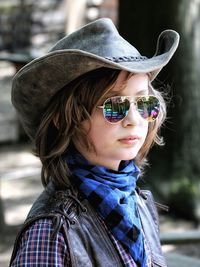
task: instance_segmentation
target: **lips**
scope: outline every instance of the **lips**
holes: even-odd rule
[[[118,140],[132,140],[139,139],[141,138],[137,135],[132,135],[125,137]]]
[[[136,135],[130,135],[132,136],[128,136],[120,139],[118,140],[122,143],[131,145],[132,144],[136,144],[140,139],[140,137]]]

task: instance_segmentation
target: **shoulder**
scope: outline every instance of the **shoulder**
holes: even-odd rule
[[[41,218],[43,219],[38,219],[34,221],[24,229],[23,235],[28,235],[34,238],[37,235],[42,233],[44,235],[48,235],[53,229],[53,224],[52,219],[48,218]]]
[[[22,233],[21,240],[21,244],[26,243],[27,246],[30,242],[30,246],[32,244],[40,243],[43,246],[52,244],[53,246],[53,243],[58,242],[64,246],[65,246],[65,243],[63,235],[61,231],[57,232],[57,234],[54,239],[53,237],[52,239],[52,235],[54,231],[54,227],[52,219],[46,218],[42,218],[44,219],[40,219],[36,220],[25,229],[24,230]]]
[[[60,190],[55,187],[51,182],[40,195],[37,200],[36,200],[32,206],[27,218],[29,220],[34,217],[39,216],[43,214],[48,214],[52,213],[59,208],[65,198],[66,201],[68,195],[70,194],[69,189],[64,190]]]
[[[36,266],[41,266],[44,262],[44,266],[48,262],[48,266],[57,266],[57,261],[64,264],[59,266],[68,266],[67,261],[68,263],[70,259],[68,251],[68,247],[65,240],[64,236],[61,231],[57,232],[55,237],[53,239],[51,238],[53,231],[53,223],[51,219],[40,219],[35,221],[27,228],[21,233],[21,237],[17,245],[16,253],[14,253],[11,262],[12,262],[11,267],[25,266],[29,266],[33,261]]]
[[[141,189],[137,190],[137,200],[139,208],[141,211],[142,214],[142,211],[148,210],[149,214],[150,214],[154,221],[157,225],[157,227],[159,223],[159,219],[158,210],[162,210],[166,212],[169,210],[169,207],[165,205],[159,203],[155,201],[155,200],[151,191],[147,190],[139,190]]]
[[[152,220],[158,232],[159,232],[159,218],[157,209],[155,203],[154,198],[150,190],[142,190],[138,189],[137,192],[137,199],[138,207],[140,215],[142,221],[150,221]]]

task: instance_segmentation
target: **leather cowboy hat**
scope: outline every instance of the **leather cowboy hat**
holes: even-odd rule
[[[103,67],[124,70],[134,73],[149,73],[151,81],[155,78],[162,68],[166,65],[173,55],[177,48],[179,41],[179,34],[172,30],[166,30],[162,32],[158,38],[156,51],[153,57],[149,58],[141,55],[137,49],[120,36],[111,19],[103,18],[88,24],[71,34],[58,41],[47,54],[32,61],[23,67],[15,76],[13,80],[12,91],[12,102],[24,127],[25,130],[31,139],[34,139],[35,134],[45,109],[52,97],[67,84],[81,75],[92,70]]]

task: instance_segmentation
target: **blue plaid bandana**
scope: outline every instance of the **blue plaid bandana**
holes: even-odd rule
[[[73,155],[67,155],[66,160],[73,177],[72,181],[75,185],[97,211],[112,233],[128,250],[137,264],[142,267],[146,267],[146,257],[144,247],[144,240],[141,228],[141,223],[139,218],[137,209],[135,191],[137,178],[140,171],[133,161],[122,161],[118,171],[111,170],[101,166],[92,165],[81,155],[77,152],[73,151]]]

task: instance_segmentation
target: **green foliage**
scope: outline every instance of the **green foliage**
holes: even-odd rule
[[[173,181],[171,185],[171,189],[169,193],[169,198],[170,212],[177,217],[181,217],[187,219],[194,220],[198,219],[196,218],[195,209],[196,199],[198,195],[198,187],[196,183],[192,182],[189,178],[185,177],[184,177],[177,180],[177,179]]]

